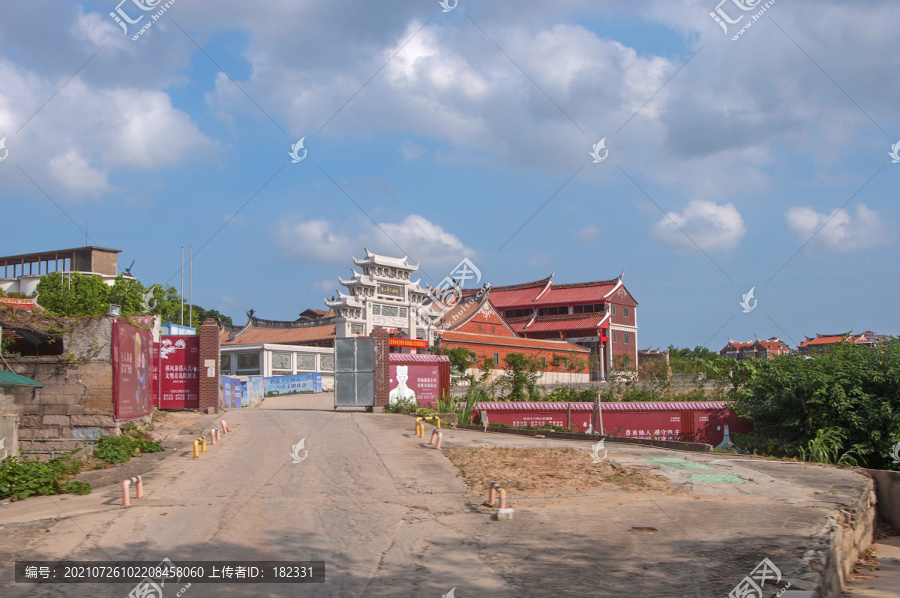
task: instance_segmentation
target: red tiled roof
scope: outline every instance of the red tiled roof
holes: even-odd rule
[[[492,303],[499,309],[507,309],[517,307],[531,307],[551,305],[561,305],[577,303],[598,303],[604,301],[604,296],[614,289],[620,279],[615,279],[581,283],[557,284],[550,284],[550,288],[545,291],[550,278],[520,285],[492,287],[490,293]]]
[[[329,341],[335,339],[335,324],[328,324],[321,326],[313,326],[289,328],[250,327],[235,336],[234,340],[229,340],[230,332],[221,332],[220,339],[221,345],[252,344],[288,344],[299,345],[311,342]]]
[[[596,330],[597,326],[603,319],[603,315],[593,314],[589,316],[580,316],[576,317],[570,316],[557,318],[551,317],[536,319],[532,325],[526,328],[530,320],[523,320],[516,322],[510,324],[516,332],[520,334],[533,332],[554,331]]]
[[[449,357],[445,355],[421,354],[389,353],[389,363],[392,364],[417,363],[438,363],[445,362],[449,363]]]
[[[817,346],[844,342],[848,342],[856,344],[869,342],[864,335],[853,336],[849,333],[838,335],[819,335],[818,332],[816,338],[810,338],[808,337],[797,346],[800,347]]]
[[[445,341],[455,342],[517,347],[589,353],[589,350],[567,342],[538,339],[532,339],[486,335],[448,331],[444,331],[439,333]]]
[[[601,411],[708,411],[723,410],[731,403],[722,401],[710,402],[686,402],[673,401],[669,402],[600,402]],[[571,407],[572,411],[580,412],[593,411],[594,403],[586,402],[575,402],[571,403],[559,402],[527,402],[509,401],[507,402],[482,402],[476,403],[476,411],[484,410],[488,412],[521,411],[566,411]]]

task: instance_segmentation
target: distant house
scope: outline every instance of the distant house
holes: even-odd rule
[[[846,333],[836,334],[824,334],[816,333],[815,337],[805,337],[805,340],[798,345],[798,350],[801,354],[805,355],[828,349],[828,348],[841,343],[846,343],[861,346],[873,346],[888,341],[891,337],[887,335],[879,335],[869,331],[854,335],[852,330]]]
[[[738,360],[755,359],[772,359],[776,356],[790,353],[790,347],[777,337],[772,337],[766,340],[757,338],[744,342],[729,340],[728,344],[719,352],[720,355]]]

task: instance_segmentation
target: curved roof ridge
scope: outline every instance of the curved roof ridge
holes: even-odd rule
[[[491,286],[492,290],[496,291],[517,290],[536,287],[545,285],[552,280],[552,274],[546,278],[532,282],[513,285],[499,286]]]

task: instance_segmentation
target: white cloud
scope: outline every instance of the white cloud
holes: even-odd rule
[[[48,165],[52,176],[68,188],[73,196],[79,197],[99,195],[110,190],[107,173],[91,167],[87,160],[73,149],[53,157]]]
[[[663,242],[679,247],[693,250],[698,246],[704,250],[723,250],[734,249],[746,232],[741,214],[731,203],[720,205],[712,201],[700,200],[691,200],[682,213],[669,212],[654,227],[654,236]]]
[[[600,228],[593,225],[588,225],[576,231],[576,235],[585,243],[595,243],[601,238],[602,232]]]
[[[402,258],[404,253],[408,255],[411,263],[420,263],[437,282],[464,257],[475,258],[475,252],[466,246],[454,235],[419,215],[411,214],[398,223],[379,223],[377,227],[369,221],[337,222],[321,219],[282,221],[275,228],[275,241],[282,248],[287,259],[307,263],[315,263],[349,265],[351,256],[361,256],[363,247],[380,254]]]
[[[808,248],[831,252],[850,252],[862,249],[869,249],[889,245],[893,242],[895,235],[893,226],[883,221],[880,214],[863,204],[859,204],[853,217],[846,209],[836,209],[827,214],[817,212],[809,207],[793,207],[786,212],[786,220],[791,230],[797,235],[798,241],[802,244],[809,241]]]
[[[426,153],[427,149],[426,147],[407,141],[401,145],[400,150],[405,160],[409,162],[415,161],[422,157]]]
[[[542,268],[552,263],[552,258],[550,255],[542,253],[537,253],[530,256],[526,263],[528,267],[533,269]]]

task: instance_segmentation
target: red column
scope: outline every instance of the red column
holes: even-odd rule
[[[219,354],[219,328],[217,323],[209,317],[199,328],[200,344],[199,375],[200,379],[199,402],[200,411],[205,412],[212,407],[215,413],[219,412],[218,398],[219,394],[219,369],[220,365]],[[212,368],[207,367],[211,360],[213,364]]]

